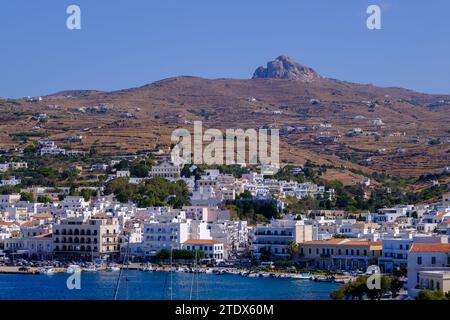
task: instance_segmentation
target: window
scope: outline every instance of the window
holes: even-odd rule
[[[422,257],[418,256],[420,257],[417,257],[417,264],[420,265],[422,264]]]
[[[433,256],[431,259],[431,262],[433,265],[436,264],[436,257]]]

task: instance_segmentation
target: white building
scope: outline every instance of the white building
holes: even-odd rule
[[[20,201],[21,196],[19,195],[21,194],[13,194],[9,195],[0,195],[0,209],[4,209]]]
[[[0,163],[0,172],[5,172],[9,170],[9,164],[7,163]]]
[[[188,240],[183,243],[182,248],[187,250],[196,251],[200,251],[204,253],[206,259],[209,259],[217,263],[222,261],[226,259],[226,251],[223,243],[216,240],[204,239],[198,239],[196,240]]]
[[[252,249],[255,256],[260,257],[261,253],[265,251],[274,256],[285,258],[289,256],[288,247],[289,242],[293,241],[296,243],[301,243],[307,241],[312,241],[312,237],[313,233],[312,229],[312,225],[305,225],[303,221],[291,219],[281,219],[275,220],[276,219],[270,221],[270,223],[266,225],[257,225],[254,235],[254,240],[252,244]]]
[[[153,255],[158,251],[164,249],[180,249],[184,242],[191,239],[210,239],[210,234],[205,222],[196,220],[173,218],[172,220],[168,221],[159,222],[155,220],[147,222],[144,222],[144,236],[143,241],[146,251],[146,255]]]
[[[126,170],[118,170],[116,173],[116,178],[126,177],[130,177],[130,171]]]
[[[53,242],[55,255],[63,259],[75,260],[84,259],[89,260],[93,258],[113,258],[119,256],[119,234],[120,232],[118,218],[92,218],[86,220],[82,218],[73,218],[64,220],[58,224],[53,224]]]
[[[0,186],[15,186],[21,184],[21,179],[17,179],[13,176],[8,179],[4,179],[0,180]]]
[[[75,210],[82,210],[89,207],[90,203],[89,201],[85,201],[84,197],[78,196],[67,196],[66,198],[65,196],[63,203],[63,207],[64,209]]]
[[[398,217],[402,217],[407,216],[408,212],[411,210],[412,206],[397,206],[399,207],[387,208],[383,208],[379,209],[377,213],[373,214],[373,222],[378,223],[395,222]]]
[[[181,173],[180,167],[170,162],[166,161],[165,161],[161,163],[161,164],[153,166],[152,167],[149,173],[149,176],[153,178],[154,177],[162,177],[168,180],[173,181],[180,179],[180,171]]]
[[[409,253],[407,269],[408,271],[408,284],[407,282],[408,294],[411,297],[415,297],[420,289],[420,271],[446,271],[450,270],[450,244],[446,243],[432,243],[430,244],[413,244]]]
[[[391,273],[397,268],[407,268],[409,251],[413,240],[412,238],[395,238],[393,239],[382,239],[382,254],[379,258],[379,266],[382,268],[383,272]]]
[[[213,223],[208,223],[208,228],[210,232],[211,238],[220,242],[224,244],[227,258],[233,258],[245,253],[249,248],[249,231],[248,226],[246,221],[241,221],[221,220]]]

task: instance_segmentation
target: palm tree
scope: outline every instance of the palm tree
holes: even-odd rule
[[[288,242],[288,251],[292,258],[296,257],[298,255],[299,251],[299,247],[297,243],[294,241],[292,240]]]

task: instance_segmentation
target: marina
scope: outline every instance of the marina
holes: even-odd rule
[[[305,300],[325,300],[330,299],[329,293],[340,286],[336,283],[310,281],[306,279],[301,281],[288,278],[277,278],[270,276],[255,276],[247,277],[236,274],[223,274],[219,276],[213,273],[165,272],[144,272],[137,270],[128,270],[121,280],[117,296],[117,300],[161,300],[195,300],[199,299],[208,300],[231,299],[229,300],[260,299]],[[0,274],[0,300],[13,300],[17,299],[34,300],[113,300],[119,272],[81,272],[81,288],[72,290],[67,289],[66,281],[71,275],[65,272],[50,274],[38,274],[31,276],[20,274]]]

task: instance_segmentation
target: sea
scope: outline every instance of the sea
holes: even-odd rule
[[[111,300],[115,298],[119,300],[330,300],[330,292],[339,287],[337,283],[317,282],[309,280],[299,280],[276,278],[246,277],[238,275],[220,275],[201,273],[193,273],[145,272],[134,270],[123,272],[119,282],[119,272],[81,272],[78,279],[70,278],[74,274],[58,273],[51,275],[41,274],[37,275],[25,274],[0,274],[0,300]]]

